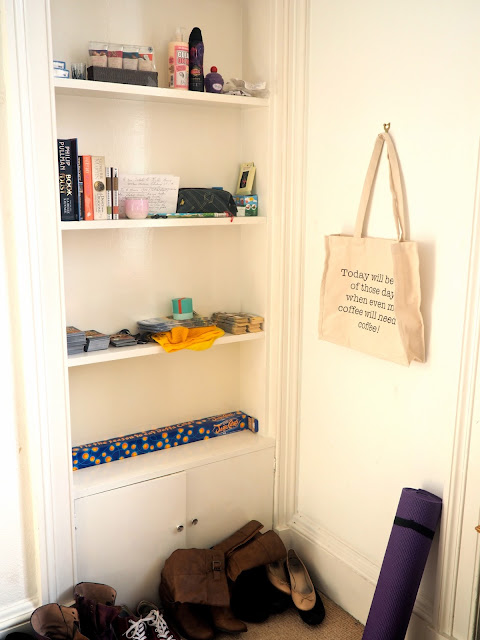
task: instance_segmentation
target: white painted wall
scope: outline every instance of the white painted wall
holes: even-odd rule
[[[305,238],[301,416],[299,441],[297,513],[314,529],[321,530],[325,544],[348,555],[351,570],[363,572],[369,585],[364,596],[344,604],[365,620],[373,587],[382,561],[402,486],[421,487],[442,496],[448,484],[455,424],[477,164],[480,103],[480,6],[475,1],[444,2],[407,0],[401,4],[374,0],[362,2],[317,0],[311,3],[307,177],[307,221]],[[410,220],[410,238],[419,242],[423,299],[422,308],[426,329],[427,363],[404,368],[318,340],[319,293],[324,259],[323,236],[332,233],[352,233],[363,182],[375,139],[385,122],[390,122],[404,176]],[[369,235],[394,237],[386,160],[384,156],[370,218]],[[437,548],[434,544],[421,591],[426,613],[433,607]],[[336,575],[322,575],[321,553],[316,562],[324,588],[342,592]]]

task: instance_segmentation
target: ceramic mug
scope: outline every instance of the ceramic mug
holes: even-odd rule
[[[132,219],[141,219],[146,218],[148,214],[149,204],[148,199],[142,198],[126,198],[125,203],[125,210],[127,218]]]

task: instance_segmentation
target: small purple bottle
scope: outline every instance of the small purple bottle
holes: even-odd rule
[[[205,88],[206,92],[217,93],[221,93],[224,83],[222,76],[217,72],[217,67],[212,66],[209,73],[205,76]]]

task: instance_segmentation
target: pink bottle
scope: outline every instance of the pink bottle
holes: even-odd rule
[[[209,73],[205,76],[205,88],[206,92],[217,93],[221,93],[224,83],[222,76],[217,72],[217,67],[212,66]]]

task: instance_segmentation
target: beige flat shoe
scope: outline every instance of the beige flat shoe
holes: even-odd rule
[[[289,595],[291,594],[291,590],[285,568],[285,560],[281,560],[279,561],[273,562],[266,565],[266,570],[267,576],[272,585],[279,590]]]
[[[289,575],[292,599],[295,606],[301,611],[309,611],[314,608],[316,601],[316,594],[314,586],[305,566],[294,550],[288,550],[287,561],[287,568]]]

